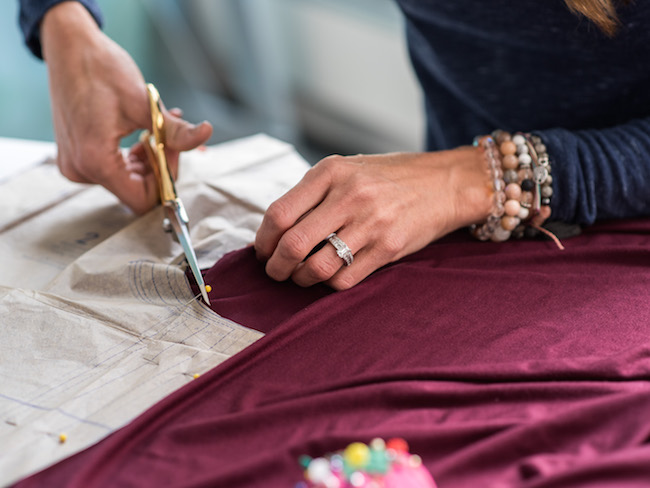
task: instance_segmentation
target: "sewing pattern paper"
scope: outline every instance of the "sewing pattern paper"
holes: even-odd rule
[[[74,184],[58,177],[51,162],[27,169],[0,184],[0,204],[33,195],[29,204],[14,204],[0,225],[0,485],[9,484],[91,445],[122,426],[162,398],[256,341],[263,335],[217,315],[193,295],[184,272],[182,248],[162,228],[162,212],[160,207],[137,219],[102,188]],[[178,188],[189,213],[192,236],[201,267],[208,267],[229,251],[251,244],[266,206],[296,183],[308,166],[288,144],[260,135],[184,155]]]

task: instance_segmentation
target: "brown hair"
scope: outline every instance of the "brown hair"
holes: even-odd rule
[[[620,24],[616,11],[615,0],[565,0],[565,2],[572,12],[583,15],[596,24],[596,26],[608,36],[611,37],[615,34]],[[622,0],[622,3],[626,4],[630,3],[630,0]]]

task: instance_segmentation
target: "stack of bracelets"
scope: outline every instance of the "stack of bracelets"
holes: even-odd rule
[[[512,237],[520,238],[526,235],[535,235],[538,230],[545,231],[540,226],[551,214],[550,205],[553,192],[552,185],[551,165],[546,147],[539,137],[530,134],[518,133],[514,135],[500,130],[486,136],[475,138],[474,145],[482,148],[492,183],[493,201],[491,212],[486,222],[471,226],[470,230],[475,237],[483,241],[490,240],[498,242],[504,241]]]

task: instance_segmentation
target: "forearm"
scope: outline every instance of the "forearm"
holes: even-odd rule
[[[40,38],[42,42],[42,57],[48,64],[51,77],[53,70],[57,70],[57,66],[63,63],[70,65],[77,65],[81,68],[79,61],[84,51],[89,52],[91,56],[96,55],[95,46],[99,42],[99,38],[102,34],[94,19],[86,9],[79,2],[61,2],[48,10],[42,20],[40,27]]]
[[[79,6],[83,6],[85,10],[92,18],[96,26],[101,26],[102,22],[101,11],[94,0],[77,0],[72,2],[65,0],[19,0],[20,6],[19,22],[26,44],[32,53],[38,57],[42,57],[41,36],[41,23],[48,12],[56,6],[63,3],[77,4]],[[71,28],[77,19],[69,18],[67,21],[66,28]]]
[[[557,129],[536,132],[543,138],[553,161],[553,177],[554,194],[552,202],[552,219],[571,223],[590,224],[599,219],[635,217],[650,215],[650,119],[641,119],[608,129],[572,131]]]

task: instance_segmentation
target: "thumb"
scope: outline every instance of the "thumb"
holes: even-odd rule
[[[165,115],[165,127],[166,147],[173,151],[185,151],[193,149],[205,143],[212,136],[212,126],[209,122],[205,121],[195,125],[179,117],[175,116],[171,113],[167,112]]]
[[[167,162],[173,178],[177,179],[180,152],[193,149],[205,143],[210,137],[213,130],[211,124],[206,121],[199,124],[192,124],[182,119],[182,110],[174,108],[164,112],[165,122],[165,150],[167,158]]]

